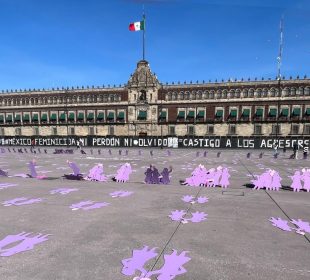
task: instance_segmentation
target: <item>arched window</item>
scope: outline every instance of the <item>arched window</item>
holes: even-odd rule
[[[182,90],[179,94],[179,98],[180,100],[184,100],[184,93]]]
[[[244,98],[247,98],[249,94],[248,95],[248,90],[246,89],[244,89],[242,93]]]
[[[251,88],[249,91],[249,97],[254,97],[254,89]]]
[[[305,96],[306,95],[310,95],[310,87],[307,86],[304,91]]]

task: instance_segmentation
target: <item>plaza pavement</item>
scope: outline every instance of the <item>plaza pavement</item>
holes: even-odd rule
[[[85,149],[87,154],[83,155],[76,151],[74,155],[53,155],[53,148],[48,148],[48,154],[30,154],[4,153],[0,154],[0,168],[8,170],[9,174],[28,173],[27,163],[35,157],[39,172],[51,171],[43,174],[59,179],[45,180],[0,177],[0,183],[14,183],[18,186],[0,190],[0,241],[8,235],[28,232],[50,234],[47,241],[37,245],[31,250],[8,257],[0,257],[0,280],[126,280],[138,275],[128,276],[121,274],[122,260],[131,257],[133,249],[141,249],[145,245],[158,248],[159,253],[166,247],[164,253],[170,254],[174,248],[179,252],[186,251],[191,260],[183,266],[188,271],[174,279],[181,280],[221,280],[266,279],[297,280],[310,279],[310,234],[303,236],[294,232],[285,232],[273,226],[269,221],[269,217],[280,217],[287,220],[299,218],[310,223],[310,193],[285,191],[255,191],[243,185],[249,183],[253,174],[260,174],[267,168],[273,168],[280,172],[283,185],[290,185],[289,177],[295,170],[310,166],[310,160],[288,160],[289,152],[280,155],[278,159],[272,159],[272,151],[265,151],[262,160],[258,156],[261,151],[253,150],[250,159],[245,158],[248,150],[222,150],[219,159],[216,155],[219,150],[208,150],[207,158],[203,157],[203,150],[195,149],[171,149],[172,156],[167,156],[167,150],[155,149],[153,158],[149,153],[150,149],[141,149],[142,155],[138,155],[138,149],[128,149],[129,155],[118,156],[118,149],[112,149],[112,157],[108,153],[108,149],[101,149],[101,156],[95,148],[91,156],[89,147]],[[63,174],[71,171],[66,164],[67,159],[77,162],[84,174],[96,163],[103,163],[105,174],[114,175],[119,166],[126,162],[131,163],[133,172],[128,183],[76,181],[70,181],[60,178]],[[204,164],[208,168],[220,166],[230,167],[230,186],[225,192],[220,188],[196,188],[179,185],[179,180],[190,176],[192,170],[199,164]],[[171,165],[173,169],[171,185],[143,185],[144,173],[148,164],[155,164],[159,171]],[[208,214],[207,220],[197,223],[180,224],[171,220],[168,216],[174,210],[185,210],[191,207],[190,212],[202,211]],[[88,211],[71,211],[70,205],[84,200],[112,203],[109,206]],[[17,197],[46,198],[43,202],[29,205],[4,207],[1,202]],[[192,204],[183,202],[181,198],[185,195],[196,196],[199,191],[199,196],[207,196],[210,200],[205,204]],[[52,195],[48,192],[61,187],[79,188],[79,190],[65,195],[56,194]],[[113,198],[108,194],[120,190],[134,191],[132,196],[121,198]],[[152,270],[159,269],[163,264],[162,256]],[[146,265],[147,270],[154,266],[155,258]],[[196,157],[197,150],[201,154]]]

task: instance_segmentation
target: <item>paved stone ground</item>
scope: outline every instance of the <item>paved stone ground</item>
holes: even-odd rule
[[[310,235],[303,236],[293,232],[285,232],[272,226],[268,219],[272,217],[280,217],[287,220],[297,218],[310,222],[310,193],[303,192],[297,193],[282,190],[278,192],[255,191],[244,186],[252,179],[251,174],[261,174],[265,168],[275,168],[283,178],[282,184],[290,185],[289,177],[297,168],[310,167],[309,160],[288,160],[289,152],[280,155],[279,159],[272,159],[272,151],[266,151],[262,159],[257,158],[260,151],[253,151],[250,159],[246,159],[247,150],[223,150],[220,158],[215,157],[218,150],[209,150],[206,158],[202,157],[203,150],[171,150],[172,156],[168,158],[166,150],[154,150],[154,157],[150,156],[149,149],[143,149],[140,157],[137,149],[129,149],[129,156],[118,156],[118,149],[112,149],[113,156],[108,156],[108,149],[102,149],[102,155],[98,155],[96,148],[90,155],[90,149],[86,149],[87,155],[53,155],[52,149],[48,149],[48,154],[21,154],[8,153],[0,154],[0,168],[7,169],[10,174],[27,173],[26,163],[31,159],[36,158],[39,171],[51,171],[44,174],[59,179],[45,180],[0,177],[0,183],[16,183],[16,186],[0,190],[0,202],[18,197],[46,198],[43,202],[30,205],[5,207],[0,203],[0,241],[8,235],[27,232],[52,234],[47,241],[37,245],[31,250],[8,257],[0,257],[0,278],[4,280],[38,280],[74,279],[111,280],[131,279],[135,276],[125,276],[121,274],[122,267],[121,260],[131,257],[132,249],[139,249],[146,245],[158,248],[158,252],[172,253],[172,249],[187,251],[192,260],[185,264],[186,273],[175,278],[179,280],[258,279],[310,279]],[[59,178],[66,172],[70,172],[69,168],[65,169],[67,158],[80,165],[82,173],[86,173],[96,163],[103,163],[105,174],[113,175],[122,162],[130,162],[134,170],[129,183],[74,181],[70,181]],[[231,185],[224,194],[220,188],[194,188],[180,185],[179,180],[188,176],[198,164],[204,164],[208,169],[220,165],[230,167]],[[173,166],[172,184],[167,186],[159,185],[146,185],[142,183],[146,166],[152,163],[161,171],[163,167]],[[172,210],[186,210],[189,206],[192,211],[205,211],[208,215],[207,220],[200,223],[179,224],[168,217]],[[69,205],[84,200],[104,201],[111,203],[108,207],[88,211],[71,211]],[[198,191],[200,196],[208,196],[209,202],[205,204],[193,204],[185,203],[180,199],[185,195],[197,196]],[[80,190],[66,195],[55,194],[51,195],[49,191],[61,187],[74,187]],[[133,195],[123,198],[110,198],[109,193],[118,190],[134,191]],[[164,262],[161,257],[153,269],[159,269]],[[155,261],[151,260],[148,265],[148,269],[154,265]],[[196,157],[196,151],[200,151],[200,156]]]

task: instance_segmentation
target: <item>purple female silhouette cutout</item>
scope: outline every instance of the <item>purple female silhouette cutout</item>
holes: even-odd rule
[[[310,192],[310,169],[303,169],[302,172],[303,172],[302,179],[304,183],[303,189],[304,189],[308,192]]]
[[[34,159],[28,163],[28,167],[30,172],[30,174],[28,174],[28,177],[32,178],[43,179],[48,178],[44,175],[38,175],[35,168],[36,166],[36,162]]]
[[[108,178],[103,174],[103,166],[102,164],[98,164],[92,168],[89,172],[88,176],[83,179],[87,180],[94,181],[106,182]]]
[[[220,185],[220,177],[221,177],[223,172],[223,168],[220,166],[218,166],[216,170],[213,171],[211,177],[210,175],[210,179],[212,179],[212,181],[207,185],[210,186],[215,187],[219,185]]]
[[[230,183],[229,181],[230,175],[229,173],[228,168],[224,168],[222,172],[222,176],[219,184],[223,187],[221,188],[226,188],[228,187]]]
[[[199,211],[192,213],[192,217],[189,219],[185,219],[188,221],[192,221],[190,222],[196,223],[201,222],[207,219],[206,216],[207,218],[207,214],[203,212],[197,212]]]
[[[32,199],[30,199],[23,197],[20,198],[16,198],[11,200],[4,201],[2,204],[5,206],[16,206],[27,205],[41,202],[44,200],[40,198]]]
[[[0,170],[0,177],[3,176],[4,177],[8,177],[8,173],[4,171],[1,169]]]
[[[191,175],[191,177],[186,178],[184,182],[180,183],[183,185],[186,185],[194,187],[197,187],[203,184],[205,184],[206,180],[206,174],[207,172],[204,166],[203,165],[199,165],[199,166],[195,168]]]
[[[176,210],[174,211],[171,212],[171,215],[167,216],[170,217],[172,221],[180,221],[184,218],[183,217],[186,213],[186,211],[184,210]]]
[[[133,192],[127,191],[116,191],[114,192],[109,194],[110,196],[114,198],[119,197],[125,197],[129,196],[133,194]]]
[[[93,201],[83,201],[75,204],[73,204],[69,207],[73,210],[80,210],[78,209],[87,210],[98,209],[109,205],[111,203],[101,202],[96,203]]]
[[[73,163],[75,162],[69,162],[71,161],[67,160],[68,166],[72,169],[73,173],[71,174],[66,174],[63,176],[67,179],[72,180],[83,180],[83,177],[81,173],[80,174],[80,170],[77,165],[77,164]]]
[[[32,237],[29,236],[33,233],[30,233],[23,232],[16,235],[9,235],[4,238],[4,239],[0,240],[0,256],[5,257],[11,256],[24,251],[32,250],[36,244],[39,244],[48,240],[47,237],[51,234],[42,235],[44,234],[39,234]],[[8,248],[6,247],[11,244],[15,244],[15,246]],[[16,243],[16,242],[21,242],[17,244]],[[2,249],[5,248],[7,249]]]
[[[152,182],[152,173],[153,173],[152,169],[152,165],[149,166],[151,167],[148,167],[145,173],[144,172],[145,176],[144,182],[147,184],[151,184]]]
[[[69,193],[74,191],[78,191],[78,189],[74,188],[61,188],[53,190],[52,191],[51,189],[50,194],[54,194],[58,193],[62,195],[64,195],[69,194]]]
[[[190,195],[185,195],[187,196],[183,196],[182,201],[186,202],[189,203],[187,202],[192,202],[194,199],[194,197]]]
[[[297,228],[296,232],[301,233],[310,233],[310,226],[309,222],[302,221],[301,219],[296,220],[292,219],[291,223],[292,223],[298,227],[298,230]]]
[[[141,276],[146,275],[147,272],[144,266],[148,261],[156,257],[157,257],[158,253],[156,253],[156,248],[149,249],[149,247],[144,245],[143,249],[139,250],[133,250],[132,255],[132,257],[127,259],[122,260],[123,267],[122,272],[123,275],[130,276],[134,275],[138,270],[141,274]]]
[[[173,253],[169,255],[168,254],[164,254],[164,263],[160,270],[152,271],[146,274],[146,277],[150,277],[153,275],[158,274],[157,279],[160,280],[170,280],[174,279],[177,275],[180,275],[186,273],[187,271],[183,266],[183,265],[191,260],[192,259],[186,256],[187,251],[183,251],[178,255],[177,251],[173,249]]]
[[[179,255],[175,249],[171,254],[164,254],[164,264],[159,270],[147,272],[144,266],[148,261],[156,257],[159,254],[155,252],[156,248],[148,249],[148,246],[144,246],[143,250],[133,250],[132,258],[122,260],[123,267],[122,274],[129,276],[133,275],[138,271],[142,274],[138,277],[133,278],[138,280],[146,279],[150,279],[151,276],[156,275],[158,280],[172,280],[178,275],[185,274],[183,273],[187,272],[183,266],[186,263],[191,259],[186,256],[186,251],[181,252]]]
[[[197,201],[200,205],[201,204],[208,202],[208,198],[206,197],[198,197]]]
[[[160,183],[161,183],[166,185],[170,183],[170,173],[172,172],[172,168],[171,166],[169,171],[168,168],[164,168],[160,175],[161,175],[160,178]]]
[[[273,171],[273,173],[271,174],[273,174],[272,178],[271,187],[272,190],[279,191],[282,186],[281,185],[281,181],[282,179],[277,171]]]
[[[290,231],[293,229],[288,225],[288,221],[284,220],[280,219],[282,218],[276,218],[272,217],[268,220],[273,223],[272,224],[272,225],[281,229],[285,231]]]
[[[151,178],[151,184],[159,184],[160,182],[160,175],[157,168],[153,165],[152,164],[151,171],[152,169]]]
[[[294,192],[299,192],[302,187],[301,181],[302,177],[301,173],[299,172],[301,171],[295,171],[294,175],[293,176],[289,176],[292,180],[291,188],[292,188]]]
[[[9,188],[10,187],[17,186],[17,184],[5,183],[1,183],[0,186],[0,190],[3,189]]]
[[[125,164],[121,166],[118,170],[116,176],[111,180],[118,182],[125,182],[129,181],[129,176],[132,172],[131,165],[129,163],[125,163]]]

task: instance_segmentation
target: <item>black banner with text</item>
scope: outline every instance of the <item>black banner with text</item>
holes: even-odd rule
[[[223,149],[228,148],[237,149],[241,148],[248,149],[264,149],[273,148],[275,144],[281,149],[285,147],[288,148],[292,148],[296,142],[300,148],[308,147],[310,142],[310,137],[281,137],[277,138],[273,137],[222,137],[218,136],[202,137],[151,137],[119,136],[112,136],[106,137],[98,136],[76,137],[55,136],[49,137],[13,137],[5,136],[0,138],[0,146],[76,146],[79,139],[81,146],[102,147],[137,147],[141,148],[145,147],[154,148],[158,147],[175,148],[212,148]]]

